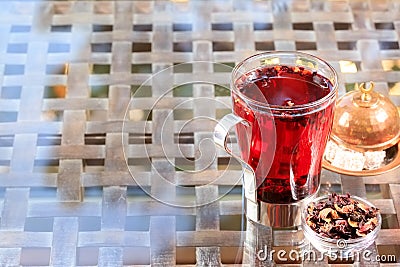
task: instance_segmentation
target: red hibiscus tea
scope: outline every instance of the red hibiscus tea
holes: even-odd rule
[[[319,190],[321,167],[323,154],[332,125],[335,98],[337,88],[335,71],[328,65],[324,69],[316,64],[325,64],[322,60],[311,63],[308,59],[302,58],[301,54],[292,62],[274,64],[260,61],[259,65],[246,69],[242,69],[232,82],[233,113],[247,121],[248,125],[240,124],[236,126],[237,137],[242,157],[255,171],[257,186],[257,199],[264,202],[280,204],[294,203],[314,194]]]

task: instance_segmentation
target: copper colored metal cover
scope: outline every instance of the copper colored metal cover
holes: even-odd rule
[[[398,143],[400,138],[400,122],[399,113],[396,107],[388,98],[377,92],[373,91],[374,87],[374,83],[370,82],[367,89],[364,83],[360,84],[359,88],[344,95],[337,102],[331,137],[331,139],[340,145],[352,150],[359,151],[377,151],[384,150]]]

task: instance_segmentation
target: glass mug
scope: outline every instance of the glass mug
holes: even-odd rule
[[[301,224],[301,208],[304,203],[316,195],[319,189],[323,155],[332,126],[335,103],[338,87],[337,74],[334,68],[320,58],[302,52],[266,52],[249,57],[242,61],[232,71],[231,81],[232,113],[222,118],[215,128],[214,135],[214,142],[223,148],[230,154],[241,161],[243,168],[243,187],[245,191],[247,217],[262,224],[274,227],[293,227]],[[240,155],[234,155],[227,146],[228,131],[235,126]]]

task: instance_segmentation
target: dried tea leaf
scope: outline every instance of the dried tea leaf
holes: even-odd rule
[[[375,228],[375,226],[376,226],[378,222],[376,217],[369,219],[366,223],[361,226],[359,230],[362,232],[368,232]]]
[[[341,217],[339,215],[336,210],[332,210],[331,215],[332,219],[341,219]]]
[[[310,203],[307,209],[308,215],[306,219],[307,225],[315,232],[324,237],[339,239],[346,239],[357,238],[361,236],[365,236],[376,228],[378,224],[378,209],[374,207],[370,207],[356,200],[351,198],[350,194],[339,195],[333,193],[329,196],[327,201],[323,201]]]
[[[365,232],[361,232],[360,230],[357,230],[356,233],[359,237],[363,237],[367,235]]]
[[[368,210],[368,207],[366,206],[362,203],[359,203],[355,205],[365,212],[369,211]]]
[[[322,228],[320,228],[322,232],[329,233],[333,227],[332,224],[328,223],[326,223],[322,226],[320,227]]]
[[[310,219],[312,218],[307,218],[306,222],[308,226],[309,226],[313,229],[317,228],[316,227],[316,224]]]
[[[348,222],[350,226],[354,228],[358,228],[359,224],[358,222],[350,220],[352,219],[350,218],[348,218]]]
[[[307,210],[309,214],[312,214],[313,211],[315,206],[314,207],[314,203],[310,203]]]
[[[353,204],[345,205],[342,207],[341,207],[335,203],[334,206],[337,211],[343,214],[345,214],[352,213],[354,210],[354,206]]]
[[[330,215],[332,211],[335,211],[331,208],[326,208],[322,210],[319,213],[319,217],[326,222],[330,222],[331,220],[332,219],[328,216]]]

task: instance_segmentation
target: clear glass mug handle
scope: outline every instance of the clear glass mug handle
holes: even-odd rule
[[[231,113],[224,116],[218,123],[214,129],[214,133],[213,137],[214,141],[218,146],[224,150],[230,155],[236,159],[241,163],[243,172],[243,186],[245,194],[246,199],[252,202],[257,205],[256,182],[255,172],[252,167],[243,160],[239,155],[235,155],[227,145],[227,143],[229,132],[234,126],[240,123],[246,125],[244,126],[249,126],[248,122],[242,118]]]

